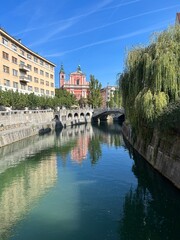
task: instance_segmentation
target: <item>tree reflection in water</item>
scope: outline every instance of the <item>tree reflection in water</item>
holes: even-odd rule
[[[92,166],[93,165],[97,163],[102,154],[102,152],[100,143],[101,137],[100,135],[95,135],[94,137],[93,135],[89,143],[89,148],[88,148],[91,162]]]
[[[87,152],[89,151],[90,160],[92,165],[96,164],[98,162],[102,155],[101,145],[104,143],[112,146],[119,147],[124,144],[121,133],[121,126],[118,124],[114,124],[105,122],[100,124],[93,124],[93,126],[89,124],[70,127],[62,130],[56,133],[56,144],[54,150],[60,155],[63,160],[65,165],[68,155],[71,151],[71,159],[77,162],[77,163],[81,163],[83,159],[85,159]]]
[[[134,161],[133,169],[132,170],[138,180],[138,185],[136,189],[131,188],[127,194],[126,193],[123,209],[123,215],[121,218],[118,231],[120,236],[121,240],[151,240],[159,239],[157,240],[165,239],[174,240],[179,238],[180,230],[180,207],[178,199],[180,198],[180,192],[176,189],[166,180],[158,173],[140,156],[133,150],[129,148],[131,154],[132,154]]]

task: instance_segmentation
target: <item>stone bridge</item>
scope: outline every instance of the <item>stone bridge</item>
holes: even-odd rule
[[[91,122],[93,113],[93,109],[87,108],[82,108],[78,109],[72,109],[74,110],[66,109],[61,109],[55,112],[54,115],[55,121],[56,119],[56,123],[58,126],[58,123],[63,127],[75,125]]]
[[[121,117],[122,116],[124,117],[125,112],[123,108],[105,108],[103,109],[95,109],[92,117],[93,120],[97,121],[98,119],[103,120],[107,120],[108,116],[110,116],[110,115],[114,118],[112,119],[117,119]]]

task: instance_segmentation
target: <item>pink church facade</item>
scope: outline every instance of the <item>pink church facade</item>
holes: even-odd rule
[[[89,82],[86,81],[86,76],[81,70],[80,64],[78,67],[76,72],[72,72],[70,75],[70,79],[68,80],[66,80],[65,72],[62,64],[61,67],[59,74],[59,80],[60,88],[61,88],[65,89],[76,96],[77,100],[80,100],[82,98],[87,98],[87,97],[89,93]]]

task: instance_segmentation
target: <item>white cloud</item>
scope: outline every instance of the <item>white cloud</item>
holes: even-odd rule
[[[150,11],[139,14],[124,18],[102,25],[98,27],[93,28],[83,31],[72,34],[64,35],[63,36],[52,39],[50,40],[53,41],[59,40],[61,39],[73,37],[77,36],[91,32],[108,27],[119,23],[125,21],[138,18],[143,16],[164,11],[174,8],[176,8],[180,6],[180,3],[179,5],[175,5],[168,7],[157,9]]]
[[[133,37],[146,33],[154,31],[160,28],[162,28],[162,25],[167,26],[167,20],[166,22],[157,24],[150,27],[146,28],[136,31],[123,35],[118,36],[113,38],[106,39],[92,43],[87,44],[77,48],[72,49],[62,52],[49,54],[44,57],[59,57],[64,55],[70,53],[91,47],[108,43],[118,41],[122,39],[125,39]]]

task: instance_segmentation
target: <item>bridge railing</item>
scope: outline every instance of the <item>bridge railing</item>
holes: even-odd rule
[[[94,112],[93,117],[97,117],[95,116],[108,112],[106,113],[111,112],[124,113],[124,108],[123,107],[119,108],[112,108],[106,107],[108,108],[102,108],[94,109]]]

